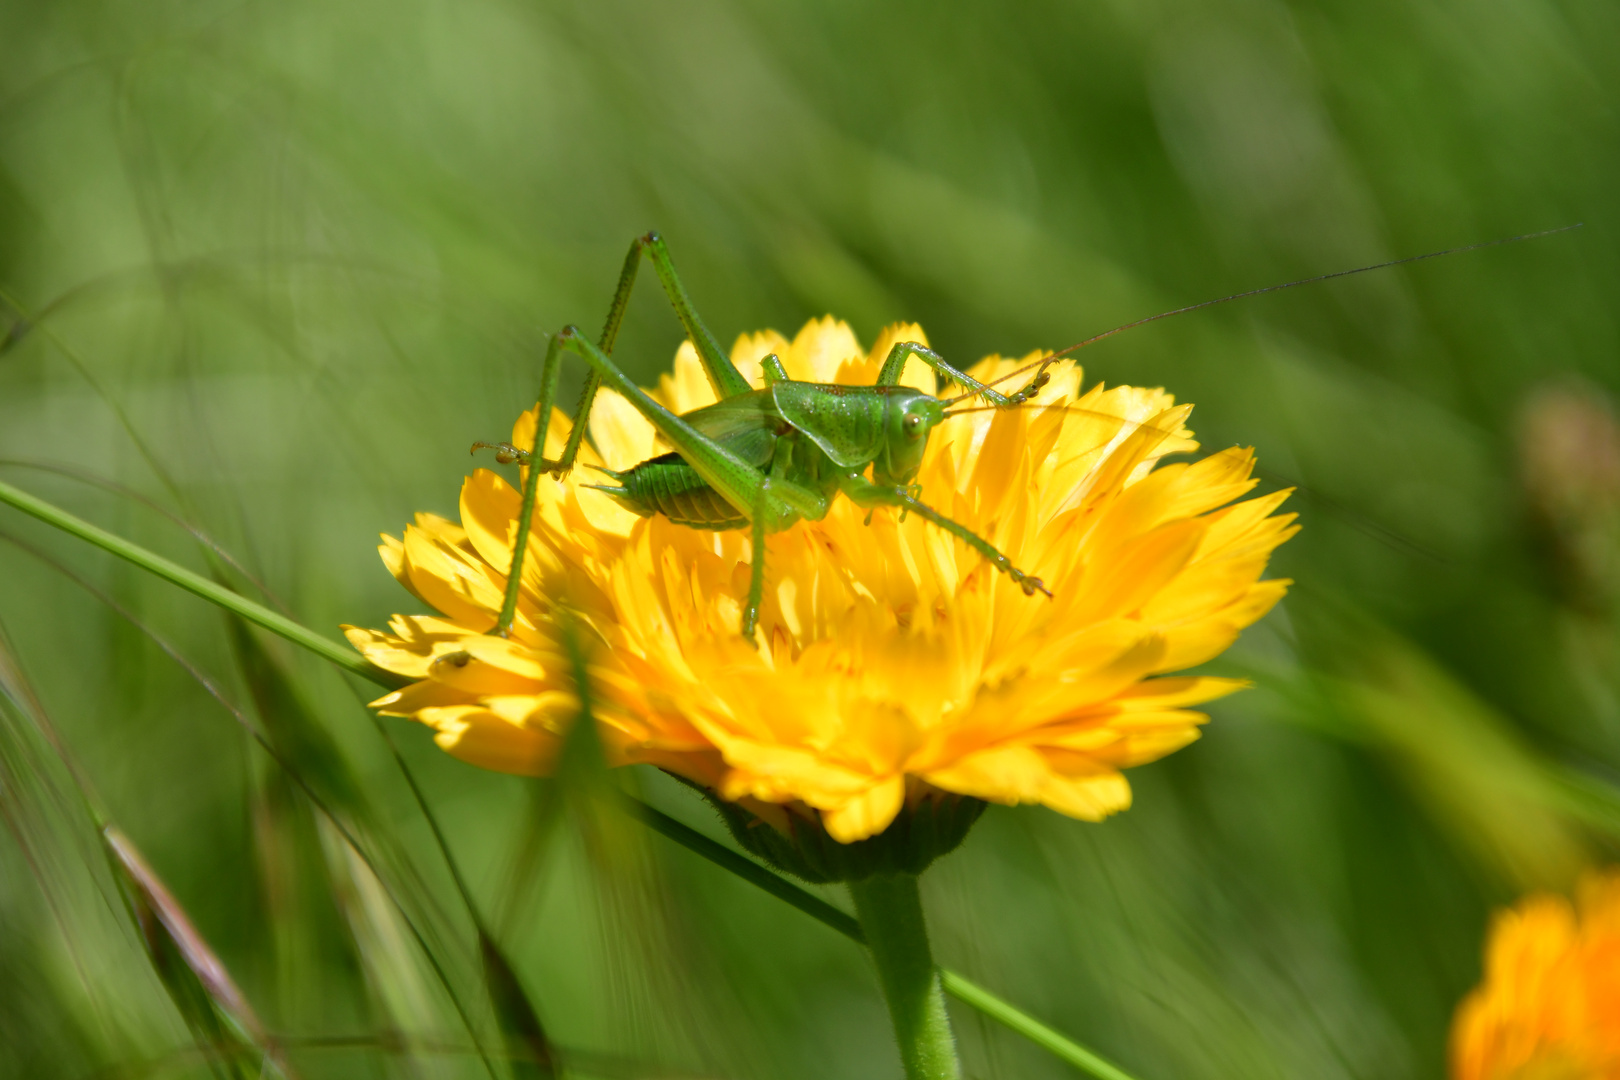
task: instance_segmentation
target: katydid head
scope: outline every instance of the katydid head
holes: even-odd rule
[[[911,483],[920,469],[929,434],[945,417],[945,402],[922,391],[903,387],[892,387],[886,394],[883,449],[873,462],[873,482],[887,486],[903,486]]]

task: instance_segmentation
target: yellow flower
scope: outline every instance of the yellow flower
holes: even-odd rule
[[[1561,896],[1534,894],[1511,910],[1499,912],[1493,922],[1486,951],[1484,982],[1459,1005],[1451,1036],[1451,1072],[1454,1080],[1620,1080],[1620,870],[1584,879],[1579,892],[1579,911]]]
[[[1183,423],[1190,410],[1159,389],[1080,387],[1081,369],[1062,362],[1037,407],[953,416],[933,431],[919,478],[923,500],[981,535],[1052,588],[1056,598],[1029,597],[964,544],[915,516],[862,511],[840,496],[826,517],[770,537],[757,650],[737,634],[749,577],[748,533],[711,533],[637,517],[588,485],[601,479],[589,469],[542,480],[512,638],[485,637],[499,614],[520,494],[495,473],[480,468],[463,484],[459,524],[426,513],[380,549],[395,577],[441,615],[395,617],[388,632],[347,628],[350,640],[377,665],[419,681],[373,704],[432,726],[442,749],[486,769],[544,774],[579,706],[547,613],[561,597],[598,641],[590,668],[603,741],[615,763],[652,762],[776,822],[816,820],[841,844],[880,834],[904,806],[949,792],[1005,804],[1036,803],[1091,821],[1129,806],[1130,789],[1120,769],[1157,759],[1193,741],[1206,717],[1187,708],[1239,689],[1239,681],[1205,676],[1156,678],[1212,659],[1283,596],[1288,581],[1259,580],[1272,550],[1295,532],[1291,515],[1273,515],[1286,492],[1233,503],[1252,488],[1252,452],[1234,448],[1190,464],[1158,464],[1163,456],[1197,449]],[[761,358],[776,351],[792,379],[870,385],[893,342],[927,339],[916,325],[891,326],[867,352],[843,322],[811,321],[791,343],[771,331],[738,339],[733,360],[759,386]],[[619,396],[603,393],[594,408],[580,464],[624,469],[666,450],[649,423]],[[653,394],[679,414],[716,400],[689,342]],[[990,357],[971,370],[982,381],[1010,373],[1023,362]],[[559,453],[570,425],[560,411],[549,419],[546,455]],[[512,443],[533,447],[534,411],[517,421]],[[906,382],[934,392],[934,373],[913,361]]]

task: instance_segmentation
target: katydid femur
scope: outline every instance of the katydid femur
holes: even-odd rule
[[[933,351],[916,342],[898,342],[889,353],[873,386],[793,382],[773,354],[762,361],[766,386],[756,390],[731,361],[694,310],[659,234],[648,233],[631,244],[600,341],[594,345],[570,324],[552,337],[542,371],[535,453],[506,444],[477,443],[472,449],[493,448],[502,462],[519,461],[528,466],[503,607],[494,632],[506,637],[514,619],[540,474],[564,475],[574,466],[595,394],[605,385],[626,398],[675,449],[622,471],[602,469],[617,485],[592,485],[640,516],[661,515],[680,525],[715,531],[750,529],[752,536],[751,576],[740,632],[753,642],[764,585],[766,537],[804,521],[822,520],[839,492],[863,508],[891,507],[915,514],[964,541],[1020,586],[1026,595],[1051,594],[1042,581],[1018,568],[985,539],[920,501],[914,484],[930,431],[944,420],[950,402],[898,383],[906,362],[914,357],[997,408],[1016,408],[1035,394],[1050,378],[1041,364],[1023,390],[1006,395],[958,370]],[[643,254],[650,261],[719,398],[716,404],[679,416],[659,404],[614,364],[610,355]],[[569,437],[558,459],[543,458],[544,435],[556,400],[563,353],[574,353],[590,369]]]

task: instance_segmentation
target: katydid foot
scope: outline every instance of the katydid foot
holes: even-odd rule
[[[481,441],[473,443],[469,453],[475,453],[481,449],[494,449],[497,464],[510,464],[515,462],[527,468],[533,461],[533,453],[509,443],[494,443]],[[539,465],[541,471],[559,477],[567,474],[568,466],[564,461],[541,458]]]

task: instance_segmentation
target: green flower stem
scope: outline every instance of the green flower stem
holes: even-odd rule
[[[916,876],[909,874],[875,876],[848,884],[870,952],[877,967],[908,1080],[960,1080],[961,1070],[946,1009],[940,975],[932,959]]]
[[[0,481],[0,500],[147,570],[274,633],[351,672],[388,688],[397,688],[403,680],[370,664],[348,648],[186,569],[33,496]],[[868,944],[861,924],[820,897],[788,881],[655,808],[626,796],[633,814],[662,835],[788,903],[859,944]],[[958,973],[939,968],[937,983],[945,992],[1050,1051],[1054,1055],[1099,1080],[1135,1080],[1131,1075]],[[916,918],[919,930],[922,924],[919,905]]]
[[[350,672],[393,688],[402,684],[398,678],[377,668],[354,651],[219,584],[4,482],[0,482],[0,500],[53,526],[83,539],[304,648]]]

